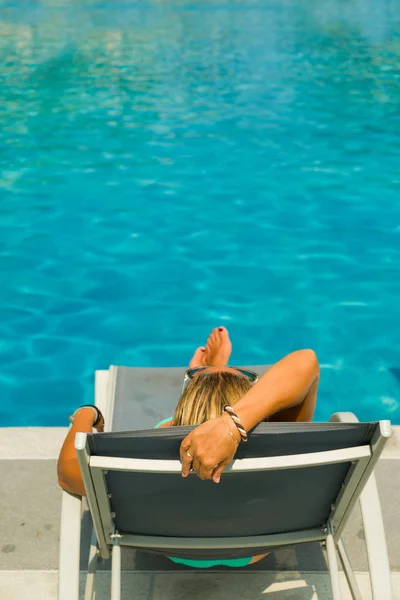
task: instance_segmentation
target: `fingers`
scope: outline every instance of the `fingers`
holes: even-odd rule
[[[194,457],[193,461],[188,457],[187,457],[186,452],[183,456],[181,453],[182,469],[182,476],[187,477],[192,468],[201,480],[212,480],[216,483],[220,483],[221,474],[229,464],[231,459],[227,459],[215,467],[215,466],[204,465],[198,458]]]
[[[219,464],[213,471],[212,474],[212,479],[215,483],[219,483],[220,481],[221,475],[230,461],[231,460],[227,459]]]
[[[192,461],[186,454],[182,455],[181,453],[181,458],[182,468],[181,473],[184,478],[188,476],[190,472],[192,465]]]
[[[194,457],[193,464],[193,469],[201,480],[211,480],[213,472],[216,466],[215,464],[209,464],[203,461],[197,457]]]
[[[193,458],[190,458],[187,453],[188,452],[191,454],[190,450],[191,446],[191,437],[190,435],[182,441],[180,449],[180,457],[182,465],[182,477],[187,477],[192,469],[194,470],[200,479],[205,480],[210,480],[212,476],[213,470],[215,466],[215,462],[213,466],[205,463],[197,456],[193,455]]]
[[[182,442],[180,448],[180,458],[182,465],[182,477],[186,477],[189,475],[192,465],[192,459],[187,455],[187,451],[190,447],[190,434]]]
[[[182,467],[181,471],[182,477],[186,477],[190,474],[191,469],[195,471],[199,478],[203,480],[212,480],[218,483],[223,471],[232,460],[234,456],[236,448],[232,448],[232,437],[227,435],[226,426],[222,419],[212,419],[200,425],[191,432],[182,442],[180,448],[180,456]]]

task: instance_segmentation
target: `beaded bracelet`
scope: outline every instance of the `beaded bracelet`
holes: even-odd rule
[[[247,442],[248,440],[248,436],[239,418],[230,405],[225,405],[223,410],[229,414],[236,426],[243,442]]]

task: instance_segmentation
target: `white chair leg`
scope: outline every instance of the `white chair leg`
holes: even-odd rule
[[[340,586],[339,573],[336,550],[334,540],[332,534],[328,533],[326,541],[326,546],[329,572],[331,581],[333,600],[341,600],[342,598]]]
[[[115,537],[113,541],[112,556],[111,583],[111,600],[120,600],[121,594],[121,549],[118,537]]]
[[[74,496],[63,490],[62,496],[60,538],[59,572],[58,577],[58,600],[79,600],[79,579],[80,557],[81,517],[82,502],[80,497]]]
[[[372,473],[360,497],[360,504],[364,528],[370,577],[372,596],[373,600],[393,600],[393,593],[391,580],[390,567],[383,522],[380,502],[375,477]]]
[[[93,528],[92,532],[90,549],[89,554],[87,574],[85,592],[84,600],[94,600],[95,586],[95,579],[97,568],[98,552],[98,548],[96,534]]]
[[[376,482],[374,473],[371,475],[360,497],[360,504],[365,535],[370,577],[372,596],[373,600],[393,600],[393,593],[391,581],[390,566],[387,548],[381,508]],[[331,417],[330,421],[335,422],[358,422],[357,417],[352,413],[336,413]]]
[[[348,584],[353,600],[363,600],[360,590],[353,571],[351,565],[347,552],[341,538],[338,543],[338,551],[343,567]]]

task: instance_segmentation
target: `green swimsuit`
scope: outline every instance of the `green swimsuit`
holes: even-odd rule
[[[217,566],[240,567],[246,566],[250,564],[253,558],[254,557],[249,557],[233,559],[225,559],[213,560],[193,560],[174,557],[168,557],[175,563],[181,564],[192,567],[203,569]],[[172,420],[172,417],[167,417],[169,418],[164,419],[157,424],[155,427],[156,429],[165,423]]]

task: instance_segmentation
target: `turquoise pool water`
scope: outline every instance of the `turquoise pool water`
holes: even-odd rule
[[[386,417],[400,423],[400,386],[391,369],[400,366],[399,296],[400,232],[400,2],[384,0],[176,1],[88,2],[0,0],[0,400],[0,418],[2,425],[62,425],[73,407],[92,400],[93,371],[113,363],[144,366],[185,365],[194,347],[204,342],[210,328],[222,324],[230,329],[234,344],[233,363],[268,363],[299,347],[314,347],[323,366],[317,418],[326,419],[334,409],[354,410],[364,419]]]

